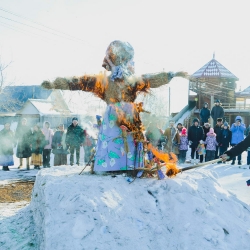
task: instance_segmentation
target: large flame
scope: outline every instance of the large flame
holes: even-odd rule
[[[149,144],[148,147],[149,151],[150,149],[154,155],[159,159],[165,162],[167,170],[166,171],[166,175],[171,178],[178,174],[181,170],[177,168],[177,160],[178,162],[177,156],[173,153],[172,152],[170,153],[159,152],[156,148],[151,145],[153,144]]]

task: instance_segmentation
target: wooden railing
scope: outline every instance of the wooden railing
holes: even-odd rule
[[[246,110],[250,110],[250,104],[244,104],[246,105],[242,104],[237,104],[223,103],[222,107],[225,109],[237,109]]]

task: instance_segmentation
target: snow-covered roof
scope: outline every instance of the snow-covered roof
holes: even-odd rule
[[[238,92],[236,93],[236,97],[250,97],[250,86],[248,87],[247,88],[240,92]]]
[[[18,114],[30,114],[49,115],[64,115],[62,114],[66,111],[62,112],[62,111],[57,109],[53,102],[47,100],[39,99],[28,99],[28,100],[24,106],[19,112],[18,110]]]
[[[240,80],[232,73],[216,60],[214,58],[206,64],[192,75],[191,77],[196,78],[228,78],[238,80]]]
[[[62,92],[61,90],[62,97],[67,106],[70,111],[71,112],[76,114],[85,115],[87,114],[90,115],[93,113],[93,115],[95,115],[99,112],[103,112],[106,106],[106,103],[99,98],[95,96],[91,93],[90,92],[78,91],[73,91],[63,90]]]

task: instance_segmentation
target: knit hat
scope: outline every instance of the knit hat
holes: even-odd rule
[[[204,126],[206,126],[210,127],[210,124],[208,123],[204,123]]]
[[[73,117],[72,119],[72,123],[74,120],[78,121],[78,118],[77,117]]]
[[[202,140],[199,141],[200,144],[204,144],[204,141]]]
[[[222,122],[224,120],[221,118],[217,118],[217,122]]]
[[[199,124],[199,119],[198,118],[194,118],[193,121],[193,123],[198,122]]]
[[[215,103],[220,103],[220,100],[218,98]]]
[[[224,126],[227,126],[228,128],[228,123],[226,122],[224,122]]]
[[[187,129],[186,128],[182,128],[181,134],[184,135],[188,134],[187,133]]]
[[[208,131],[207,136],[212,135],[216,136],[215,132],[214,134],[214,129],[212,128],[210,128],[209,133]]]
[[[240,116],[236,116],[235,121],[240,121],[241,122],[242,121],[242,117]]]

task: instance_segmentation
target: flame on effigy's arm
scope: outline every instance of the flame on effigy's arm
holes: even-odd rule
[[[181,170],[177,168],[177,164],[176,166],[178,160],[176,155],[173,153],[168,153],[160,152],[150,144],[148,146],[149,151],[150,149],[154,155],[158,158],[166,163],[166,169],[167,167],[166,174],[167,176],[171,178],[178,174]]]

